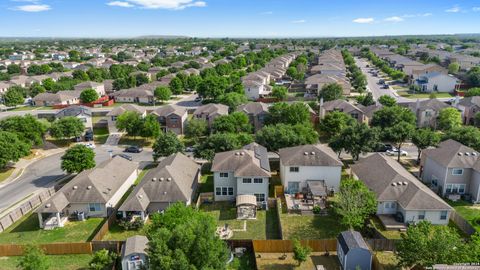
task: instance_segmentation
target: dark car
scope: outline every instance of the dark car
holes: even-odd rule
[[[384,89],[389,89],[389,85],[387,84],[385,84],[381,87]]]
[[[118,156],[128,160],[131,161],[133,160],[133,157],[125,154],[117,154],[112,156],[114,157]]]
[[[143,151],[144,150],[140,147],[136,146],[131,146],[127,147],[124,151],[124,152],[133,153],[139,153]]]
[[[389,151],[396,150],[396,148],[390,144],[382,144],[382,143],[378,145],[376,149],[376,152],[385,152]]]
[[[93,141],[94,137],[93,131],[92,130],[88,130],[85,132],[85,136],[84,134],[85,141]]]

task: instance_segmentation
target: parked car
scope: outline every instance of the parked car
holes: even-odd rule
[[[125,154],[116,154],[112,156],[114,157],[118,156],[128,160],[131,161],[133,160],[133,157]]]
[[[378,83],[379,84],[383,85],[384,83],[385,85],[385,80],[381,79],[380,79]]]
[[[387,150],[386,153],[387,155],[392,156],[398,156],[398,154],[399,150],[397,149],[393,150]],[[400,155],[403,156],[408,156],[408,153],[406,151],[402,150],[400,150]]]
[[[196,102],[201,102],[202,100],[202,98],[200,97],[198,97],[193,100]]]
[[[390,88],[388,84],[385,84],[381,87],[384,89],[389,89]]]
[[[93,131],[89,129],[89,130],[86,131],[84,137],[85,141],[93,141],[94,137]]]
[[[124,151],[124,152],[133,153],[141,153],[143,150],[143,148],[136,146],[131,146],[127,147]]]
[[[376,152],[382,152],[393,151],[397,151],[397,148],[393,146],[390,144],[379,144],[377,147]]]
[[[88,148],[93,149],[97,148],[96,147],[94,143],[85,143],[84,145]]]
[[[185,152],[194,152],[195,150],[195,148],[190,146],[185,148]]]

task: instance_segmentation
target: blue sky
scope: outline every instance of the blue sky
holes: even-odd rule
[[[132,37],[142,35],[183,35],[199,37],[313,37],[336,36],[365,36],[388,35],[476,33],[480,32],[480,1],[412,0],[395,1],[339,0],[0,0],[0,36],[40,37]]]

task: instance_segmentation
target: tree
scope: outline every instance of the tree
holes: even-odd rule
[[[164,102],[170,99],[172,94],[172,92],[169,87],[164,86],[160,86],[156,88],[154,92],[155,97],[161,101]]]
[[[289,104],[282,102],[276,103],[269,107],[269,113],[266,119],[266,123],[270,125],[278,124],[280,123],[292,125],[299,124],[306,124],[310,123],[310,114],[309,107],[303,103],[297,102],[289,105]]]
[[[355,119],[354,119],[349,115],[343,112],[335,111],[334,111],[325,115],[325,117],[321,120],[320,125],[320,129],[324,132],[330,137],[337,135],[348,126],[354,125]]]
[[[343,89],[341,85],[336,83],[331,83],[323,86],[319,94],[319,98],[323,98],[324,102],[329,101],[336,100],[342,98],[343,94]]]
[[[431,146],[435,146],[440,142],[441,136],[437,132],[431,131],[433,130],[426,128],[428,129],[418,129],[413,133],[412,138],[412,142],[418,149],[417,163],[421,163],[420,162],[421,151]]]
[[[480,86],[480,67],[472,67],[467,73],[467,79],[468,83],[472,85],[473,86]]]
[[[21,72],[21,67],[19,65],[15,64],[11,64],[7,66],[7,73],[10,74],[20,74]]]
[[[387,107],[391,107],[396,105],[396,99],[394,97],[387,95],[381,95],[378,100],[380,104]]]
[[[161,128],[159,123],[157,119],[154,115],[148,115],[143,119],[142,120],[142,127],[140,135],[143,137],[148,138],[156,138],[160,135],[161,131]]]
[[[139,73],[134,76],[135,80],[135,83],[137,87],[145,84],[149,83],[150,81],[149,77],[145,74],[141,73]]]
[[[71,116],[67,116],[69,117],[64,117],[59,119],[52,123],[50,130],[50,135],[55,138],[59,139],[63,139],[68,138],[77,137],[81,136],[85,129],[85,125],[79,118]]]
[[[286,73],[291,79],[295,79],[297,77],[298,73],[296,68],[291,66],[291,67],[288,68],[286,72]]]
[[[93,150],[82,144],[78,144],[70,148],[69,148],[61,158],[62,162],[61,163],[61,168],[68,173],[79,173],[85,170],[87,170],[95,167],[96,165],[94,158],[95,158],[95,153]]]
[[[371,123],[373,126],[377,126],[381,128],[385,128],[394,126],[401,122],[406,122],[415,125],[416,123],[416,117],[410,109],[402,107],[395,105],[396,106],[389,107],[387,106],[375,112],[374,113]]]
[[[15,106],[23,104],[25,100],[23,94],[19,88],[17,87],[10,87],[3,95],[4,102],[6,106]]]
[[[154,214],[151,219],[151,224],[148,228],[147,233],[149,240],[147,251],[149,259],[149,268],[153,270],[170,270],[193,269],[225,269],[227,260],[230,253],[226,244],[215,234],[216,230],[216,222],[210,215],[193,208],[180,203],[176,203],[168,207],[163,214]]]
[[[377,208],[376,194],[367,187],[362,181],[351,178],[341,180],[340,189],[337,195],[337,200],[334,206],[335,212],[341,216],[341,223],[350,227],[350,229],[359,229],[363,228],[365,220],[371,215],[375,213]]]
[[[128,135],[131,136],[135,137],[140,135],[142,130],[143,122],[141,115],[139,113],[132,111],[125,111],[117,117],[116,122],[116,127],[119,131],[123,131],[127,132]]]
[[[454,129],[447,130],[443,140],[448,139],[452,139],[457,141],[460,142],[465,145],[473,148],[477,150],[478,151],[480,151],[480,131],[478,128],[471,126],[461,126],[463,127],[452,128]]]
[[[379,137],[379,133],[377,129],[368,127],[368,125],[354,121],[352,125],[348,126],[342,130],[339,134],[334,137],[330,143],[332,147],[338,150],[343,150],[352,155],[353,160],[358,160],[361,153],[370,152],[374,150],[377,144]]]
[[[250,134],[240,133],[216,133],[209,136],[199,144],[195,151],[195,156],[203,158],[211,161],[216,153],[238,149],[254,141],[252,136]]]
[[[399,241],[397,247],[397,255],[399,259],[399,266],[410,267],[420,266],[421,268],[430,267],[435,264],[446,264],[450,265],[464,261],[463,259],[465,247],[457,232],[448,226],[434,226],[427,221],[421,221],[415,225],[408,226],[407,232],[401,235],[403,241]]]
[[[208,125],[206,121],[201,119],[191,119],[187,124],[185,128],[185,136],[189,138],[192,138],[194,141],[198,143],[198,139],[202,137],[207,135],[208,127]]]
[[[170,81],[169,86],[173,93],[173,94],[177,95],[182,93],[184,89],[183,83],[181,79],[177,77],[175,77]]]
[[[43,144],[43,137],[47,130],[47,126],[44,122],[39,120],[33,116],[29,114],[23,116],[13,116],[0,120],[0,130],[11,132],[17,134],[18,138],[26,142],[31,145],[35,145],[38,146]]]
[[[15,133],[10,132],[1,130],[0,133],[0,169],[4,169],[9,162],[16,162],[21,158],[29,154],[31,146],[27,143],[19,139]]]
[[[77,80],[84,81],[88,81],[90,79],[88,75],[85,71],[81,70],[74,70],[72,73],[72,77]]]
[[[452,107],[448,107],[441,110],[439,114],[438,121],[438,125],[440,129],[444,130],[448,130],[454,128],[461,127],[462,125],[462,119],[461,114],[457,109]]]
[[[294,252],[293,258],[298,262],[298,266],[299,266],[308,259],[312,250],[308,245],[304,246],[297,240],[295,240],[297,239],[293,240],[293,254]]]
[[[199,85],[197,91],[199,95],[205,98],[209,98],[215,100],[216,100],[225,93],[228,88],[229,84],[226,78],[225,77],[213,76],[209,76],[204,79]]]
[[[401,152],[401,148],[404,142],[412,138],[413,135],[415,131],[415,125],[412,124],[404,121],[402,121],[391,127],[384,128],[382,131],[382,136],[384,140],[389,141],[395,144],[398,150],[398,160],[400,163]]]
[[[286,96],[287,98],[288,89],[286,87],[282,86],[274,86],[272,92],[272,96],[276,98],[281,101],[285,100]]]
[[[374,101],[373,96],[371,92],[369,92],[365,95],[362,95],[357,97],[357,100],[361,105],[366,106],[374,105],[375,103],[375,99]]]
[[[274,125],[268,125],[264,127],[256,133],[256,142],[266,147],[270,151],[276,151],[281,148],[309,144],[313,144],[318,142],[318,134],[311,125],[299,124],[294,125],[280,124]]]
[[[83,103],[90,103],[99,99],[99,96],[97,92],[93,89],[86,89],[82,91],[80,95],[80,99],[82,102]]]
[[[217,133],[227,132],[234,133],[241,133],[239,132],[252,133],[252,125],[250,124],[248,116],[242,112],[234,112],[228,115],[223,115],[218,117],[214,119],[212,126],[212,130]]]
[[[247,97],[242,93],[231,92],[223,95],[219,97],[218,102],[222,104],[226,105],[229,107],[230,111],[234,111],[239,105],[244,104],[248,102]]]
[[[89,263],[90,268],[93,270],[106,270],[110,268],[111,268],[117,257],[117,256],[114,252],[110,252],[106,249],[102,249],[94,253],[93,257]]]
[[[36,246],[32,245],[28,245],[24,248],[24,252],[23,254],[20,258],[17,267],[18,267],[23,270],[48,270],[50,264],[49,263],[48,259],[43,250]]]
[[[166,131],[168,132],[162,132],[157,138],[153,146],[153,157],[156,162],[160,157],[165,157],[178,152],[182,152],[184,148],[184,144],[178,139],[176,134],[170,131]]]
[[[480,96],[480,87],[474,87],[476,88],[471,88],[465,93],[465,97]]]
[[[455,62],[448,64],[448,70],[450,74],[454,74],[458,73],[459,69],[460,69],[460,65],[456,62]]]

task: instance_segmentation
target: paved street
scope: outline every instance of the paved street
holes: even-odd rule
[[[14,181],[0,188],[0,212],[5,209],[35,192],[37,192],[42,188],[47,188],[55,185],[56,181],[64,176],[64,172],[60,168],[62,152],[39,160],[27,167],[21,176]],[[122,152],[124,149],[116,146],[99,146],[95,149],[96,157],[96,163],[98,164],[108,159],[110,156],[109,150],[112,150],[112,155],[117,154]],[[139,167],[142,168],[153,160],[152,157],[152,151],[146,149],[141,153],[137,154],[129,153],[127,154],[133,157],[134,161],[139,162]]]

